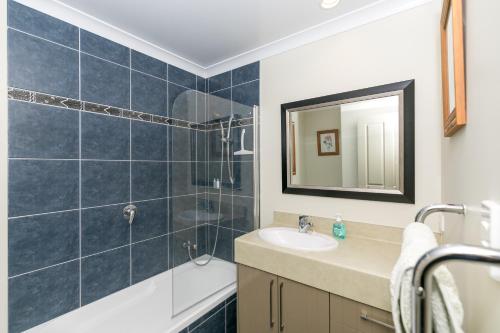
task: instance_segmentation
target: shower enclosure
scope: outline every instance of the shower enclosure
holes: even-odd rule
[[[259,227],[259,160],[258,149],[259,109],[257,105],[249,106],[231,99],[233,86],[211,92],[209,78],[206,91],[188,91],[178,96],[173,105],[173,109],[186,109],[196,115],[196,123],[191,130],[182,130],[173,128],[170,134],[171,149],[170,180],[169,189],[171,194],[169,204],[171,236],[170,243],[172,268],[172,302],[173,316],[177,315],[217,292],[236,283],[236,267],[234,263],[234,239]],[[188,145],[184,147],[177,147],[176,142],[182,136],[187,139]],[[175,157],[183,151],[188,153],[183,155],[186,159]],[[184,193],[178,193],[181,187],[185,189]]]

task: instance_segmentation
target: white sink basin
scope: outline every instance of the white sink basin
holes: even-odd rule
[[[301,233],[296,229],[281,227],[277,227],[273,228],[268,228],[259,230],[259,236],[265,241],[274,245],[297,250],[306,251],[316,251],[314,252],[333,250],[338,246],[338,242],[334,238],[327,235],[314,232],[305,233]]]

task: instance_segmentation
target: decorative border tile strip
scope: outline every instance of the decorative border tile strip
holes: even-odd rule
[[[71,109],[79,110],[83,110],[83,103],[77,100],[65,98],[46,94],[31,92],[34,96],[34,103],[43,104]]]
[[[110,107],[92,103],[88,102],[83,102],[83,110],[85,111],[102,114],[115,116],[122,117],[122,110],[118,108]]]
[[[186,128],[205,131],[216,130],[220,129],[220,123],[217,121],[212,121],[209,123],[198,123],[177,119],[136,111],[73,99],[32,91],[10,87],[8,89],[8,98],[14,100],[46,105],[64,108],[72,110],[77,110],[130,119],[141,121]],[[247,126],[253,124],[253,118],[235,119],[232,125],[237,126]],[[228,125],[228,120],[222,123],[225,129]]]
[[[8,89],[8,99],[59,107],[73,110],[77,110],[130,119],[141,121],[180,127],[202,130],[206,129],[205,125],[157,115],[125,109],[89,102],[52,95],[10,87]]]
[[[251,117],[252,118],[235,119],[232,124],[233,127],[239,127],[253,125],[253,118]],[[205,129],[208,130],[219,130],[220,128],[220,122],[216,121],[214,121],[207,124],[205,125]],[[222,123],[223,127],[227,129],[229,121],[226,121]]]

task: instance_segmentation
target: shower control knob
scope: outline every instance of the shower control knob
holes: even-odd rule
[[[132,224],[137,212],[137,207],[134,205],[127,205],[123,210],[123,215],[126,220],[128,220],[128,222],[130,225]]]

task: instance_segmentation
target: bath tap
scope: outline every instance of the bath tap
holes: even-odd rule
[[[302,233],[306,233],[313,227],[313,223],[308,221],[310,220],[310,217],[308,216],[302,215],[300,216],[299,217],[299,232]]]

